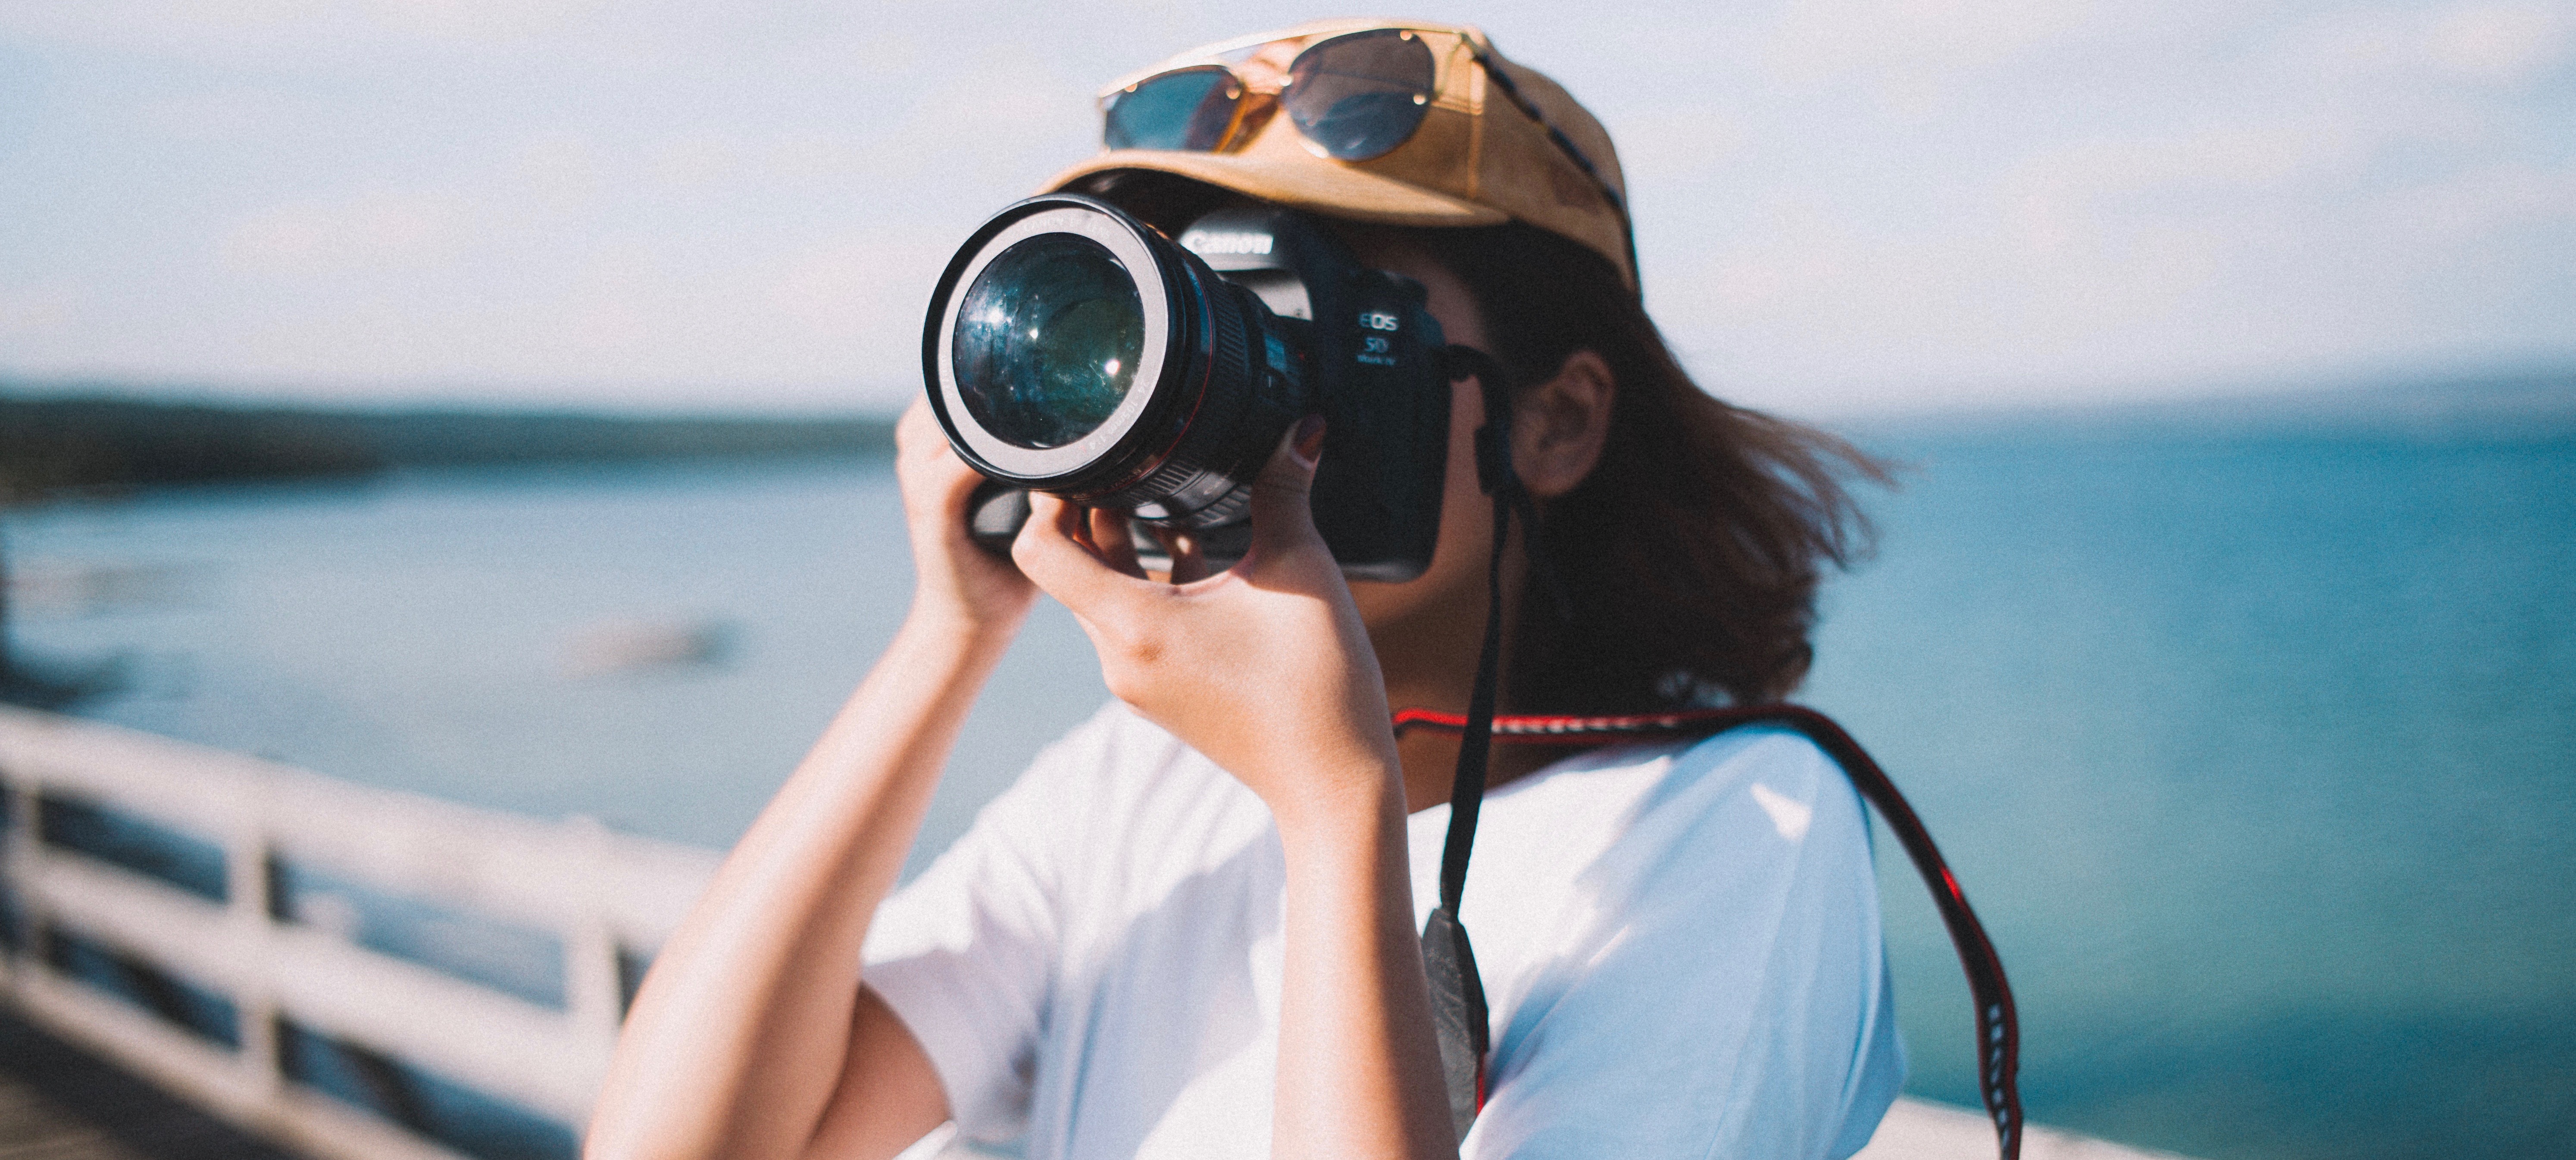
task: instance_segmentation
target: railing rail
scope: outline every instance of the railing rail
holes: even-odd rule
[[[86,721],[0,706],[0,781],[9,820],[1,868],[14,934],[1,983],[27,1014],[236,1122],[320,1158],[451,1158],[464,1153],[294,1081],[287,1036],[349,1046],[359,1062],[389,1061],[578,1130],[601,1080],[638,964],[666,937],[714,870],[714,852],[611,833],[590,819],[545,822],[337,781],[263,760]],[[560,1005],[374,947],[280,897],[288,867],[430,908],[549,935],[560,947]],[[82,850],[48,823],[74,814],[131,819],[221,850],[221,897]],[[138,964],[230,1007],[232,1027],[190,1031],[81,981],[62,948],[79,947]],[[518,1152],[468,1145],[487,1157]]]
[[[566,1153],[596,1094],[637,965],[669,934],[714,871],[715,853],[612,833],[584,818],[550,823],[340,782],[266,761],[90,722],[0,706],[0,785],[9,825],[0,840],[0,927],[18,935],[0,961],[0,989],[34,1019],[222,1117],[320,1160],[516,1160]],[[293,917],[277,894],[280,865],[318,871],[411,899],[548,932],[561,947],[561,1002],[553,1005],[372,948],[325,924]],[[566,1129],[553,1150],[443,1142],[293,1079],[288,1038],[321,1036],[428,1072],[548,1118]],[[221,848],[221,897],[112,863],[45,836],[46,813],[75,805],[112,811]],[[133,958],[229,1001],[230,1043],[217,1043],[106,994],[48,960],[46,941],[67,938]],[[1992,1155],[1993,1139],[1978,1113],[1901,1099],[1858,1160],[1959,1160]],[[2034,1127],[2025,1144],[2026,1160],[2147,1160],[2164,1156]],[[907,1157],[963,1157],[942,1132],[920,1143]]]

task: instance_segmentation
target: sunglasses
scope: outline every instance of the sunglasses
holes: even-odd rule
[[[1162,71],[1109,92],[1100,99],[1107,148],[1221,152],[1249,141],[1275,113],[1285,112],[1302,136],[1327,157],[1346,162],[1366,161],[1388,154],[1413,137],[1437,92],[1438,58],[1427,41],[1432,36],[1454,38],[1514,108],[1541,129],[1618,215],[1633,257],[1633,230],[1623,198],[1575,143],[1546,117],[1475,38],[1452,32],[1406,28],[1376,28],[1328,37],[1299,51],[1272,87],[1256,86],[1236,70],[1278,43],[1255,45],[1220,54],[1221,62]]]

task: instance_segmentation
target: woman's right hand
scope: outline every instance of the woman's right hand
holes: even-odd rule
[[[1037,589],[1009,558],[980,548],[968,535],[967,507],[970,494],[984,478],[957,455],[925,399],[916,399],[896,425],[897,469],[916,572],[916,588],[912,613],[982,637],[1013,635],[1035,600]]]

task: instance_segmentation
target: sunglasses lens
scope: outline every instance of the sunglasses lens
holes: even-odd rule
[[[1111,96],[1105,110],[1104,141],[1109,148],[1211,151],[1222,145],[1243,90],[1230,73],[1220,67],[1186,69],[1156,76]]]
[[[1421,123],[1433,92],[1434,58],[1420,36],[1393,29],[1379,29],[1332,38],[1308,48],[1293,61],[1280,102],[1304,136],[1336,160],[1357,161],[1382,156],[1407,140]]]

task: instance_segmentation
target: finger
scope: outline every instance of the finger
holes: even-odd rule
[[[895,432],[898,455],[906,457],[933,455],[948,448],[946,434],[926,398],[916,398],[897,421]]]
[[[935,484],[937,494],[948,519],[963,521],[969,518],[976,490],[987,482],[986,477],[944,447],[923,467]]]
[[[1089,517],[1090,539],[1096,554],[1109,566],[1127,575],[1142,579],[1145,575],[1136,551],[1128,513],[1113,508],[1092,508]]]
[[[1045,492],[1031,492],[1032,515],[1013,544],[1012,557],[1025,575],[1068,607],[1087,617],[1104,613],[1125,595],[1127,585],[1142,583],[1119,572],[1103,561],[1088,542],[1089,511]]]
[[[956,453],[926,401],[916,400],[899,421],[896,429],[898,473],[908,493],[930,499],[950,517],[963,518],[972,491],[984,477]]]
[[[916,397],[897,420],[896,433],[899,446],[917,441],[922,425],[926,422],[936,423],[926,397]]]
[[[1206,578],[1210,573],[1203,551],[1196,536],[1168,527],[1156,528],[1156,534],[1170,559],[1169,582],[1176,585],[1188,584]]]
[[[1321,542],[1313,526],[1310,503],[1311,488],[1324,436],[1325,424],[1321,416],[1308,416],[1287,433],[1254,482],[1250,507],[1254,544],[1274,552]]]

